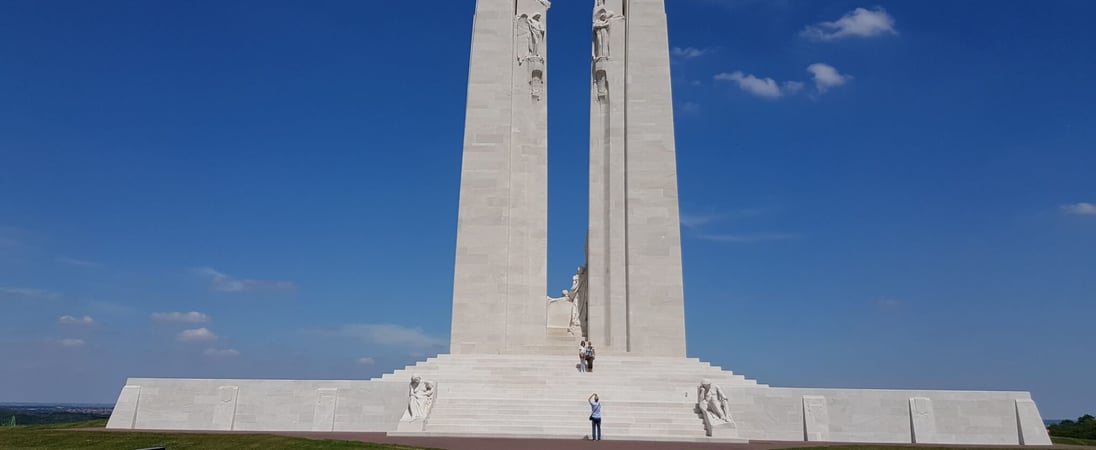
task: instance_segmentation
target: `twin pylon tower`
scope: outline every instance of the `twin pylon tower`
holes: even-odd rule
[[[686,354],[679,212],[669,54],[664,0],[596,0],[593,6],[590,97],[591,123],[587,258],[588,334],[602,353],[681,357]],[[547,14],[551,4],[546,0],[478,0],[473,32],[460,197],[454,289],[451,354],[520,354],[546,341],[547,243]]]

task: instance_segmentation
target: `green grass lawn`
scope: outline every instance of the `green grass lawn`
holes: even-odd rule
[[[1088,446],[1096,446],[1096,440],[1090,440],[1074,438],[1060,437],[1052,436],[1051,439],[1053,443],[1063,445]]]
[[[37,450],[84,449],[119,450],[165,447],[172,450],[196,449],[211,450],[246,449],[357,450],[361,449],[380,450],[412,450],[412,447],[326,440],[315,440],[257,434],[226,434],[216,435],[85,431],[77,430],[83,428],[100,428],[105,426],[106,420],[73,424],[34,426],[19,426],[11,428],[0,428],[0,449],[33,449]]]

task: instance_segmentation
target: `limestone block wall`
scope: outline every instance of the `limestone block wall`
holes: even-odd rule
[[[727,388],[731,403],[731,410],[743,438],[762,440],[892,443],[967,444],[992,445],[1050,445],[1050,441],[1034,403],[1027,392],[947,391],[775,388]]]
[[[470,61],[461,179],[453,295],[451,352],[457,354],[476,354],[521,353],[526,346],[544,343],[545,306],[543,300],[547,290],[547,74],[546,47],[541,40],[539,55],[529,55],[529,30],[520,26],[516,13],[546,21],[547,5],[537,0],[477,0]]]
[[[106,428],[115,429],[230,431],[325,431],[378,432],[394,430],[407,404],[407,384],[400,382],[368,381],[218,380],[186,379],[136,379],[128,379]]]

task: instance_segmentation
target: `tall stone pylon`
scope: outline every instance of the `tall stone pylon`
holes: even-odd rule
[[[686,357],[680,225],[668,39],[664,0],[595,0],[592,39],[590,192],[587,252],[588,276],[588,334],[603,353],[629,353],[652,356]]]
[[[497,354],[522,353],[523,348],[545,342],[545,310],[547,250],[547,115],[546,18],[550,3],[546,0],[477,0],[469,74],[454,281],[451,350],[453,354]]]

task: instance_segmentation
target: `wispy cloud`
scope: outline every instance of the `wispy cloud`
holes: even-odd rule
[[[22,288],[0,287],[0,299],[7,298],[27,300],[56,300],[62,297],[60,293],[52,291],[38,289]]]
[[[448,344],[446,340],[431,336],[419,328],[412,328],[391,324],[353,324],[330,330],[319,330],[318,334],[326,336],[357,339],[369,343],[385,346],[415,349],[430,349],[442,347]]]
[[[18,237],[18,235],[22,234],[20,230],[13,227],[0,226],[0,248],[11,248],[24,246],[23,240]]]
[[[84,340],[71,338],[65,338],[67,339],[62,339],[57,342],[62,346],[69,348],[77,348],[82,347],[86,344]]]
[[[771,78],[761,78],[751,74],[745,74],[739,71],[728,73],[720,73],[714,76],[715,81],[722,81],[733,82],[741,89],[746,92],[759,97],[770,99],[776,99],[797,93],[804,87],[804,83],[795,81],[787,81],[780,83]]]
[[[212,342],[218,340],[219,337],[211,331],[205,328],[200,328],[198,329],[191,329],[182,331],[177,337],[177,340],[181,342]]]
[[[703,213],[687,212],[680,213],[680,222],[683,227],[690,228],[697,228],[717,222],[737,220],[761,216],[780,209],[776,207],[757,207],[755,208],[745,208],[716,212]]]
[[[279,281],[246,279],[236,278],[220,272],[212,268],[200,268],[195,270],[196,273],[209,279],[211,289],[223,292],[244,292],[278,290],[292,290],[296,288],[294,283],[287,281]]]
[[[1067,214],[1078,215],[1096,215],[1096,204],[1092,203],[1083,202],[1079,203],[1061,206],[1061,210]]]
[[[710,241],[729,243],[741,243],[743,244],[752,243],[774,241],[784,241],[801,239],[803,235],[792,233],[768,232],[758,232],[756,233],[738,233],[716,234],[701,234],[696,236],[697,238]]]
[[[181,323],[196,324],[207,323],[211,320],[208,315],[198,312],[167,312],[163,313],[155,313],[151,315],[152,320],[160,322],[175,323]]]
[[[692,47],[673,47],[670,52],[672,56],[683,59],[693,59],[704,55],[708,53],[710,49],[700,49]]]
[[[724,219],[726,216],[722,214],[700,214],[680,213],[680,225],[687,228],[694,228],[699,227]]]
[[[57,262],[64,264],[81,267],[90,268],[100,268],[104,266],[100,263],[84,260],[63,256],[57,258]]]
[[[885,297],[877,299],[873,302],[873,306],[877,309],[881,311],[893,311],[898,309],[903,306],[904,302],[898,299],[894,298]]]
[[[804,38],[819,41],[830,41],[853,37],[866,38],[888,35],[896,35],[895,20],[882,7],[877,7],[870,10],[860,7],[850,12],[835,21],[822,22],[805,28],[800,34]]]
[[[689,114],[697,114],[702,110],[699,104],[695,102],[686,102],[681,105],[681,112]]]
[[[203,353],[207,356],[219,358],[226,358],[237,357],[241,354],[238,350],[234,349],[214,349],[206,349]]]
[[[357,359],[356,363],[361,366],[370,366],[374,364],[376,362],[374,358],[368,357],[363,357],[358,359]]]
[[[68,315],[64,315],[58,319],[58,323],[64,325],[71,325],[88,326],[96,324],[94,320],[91,316],[84,316],[80,317]]]
[[[812,76],[814,82],[819,94],[825,93],[830,89],[835,87],[842,86],[852,79],[852,75],[842,74],[834,67],[823,63],[817,63],[809,65],[807,70]]]

